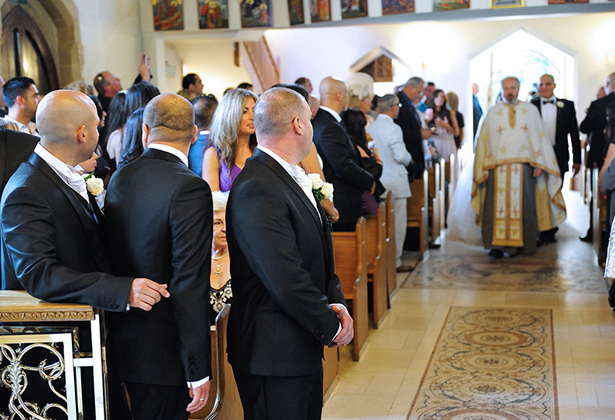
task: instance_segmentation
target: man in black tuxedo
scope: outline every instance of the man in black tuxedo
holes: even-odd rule
[[[297,164],[308,155],[312,138],[311,113],[307,102],[295,92],[284,88],[273,88],[261,94],[254,108],[254,121],[259,145],[234,183],[227,207],[227,238],[229,245],[234,298],[229,319],[228,334],[228,352],[244,410],[244,418],[252,420],[320,419],[322,404],[322,358],[324,345],[335,347],[348,344],[353,339],[353,322],[347,311],[339,279],[335,273],[330,228],[325,212],[312,193],[312,182]]]
[[[91,100],[81,92],[61,90],[46,95],[39,105],[36,116],[41,138],[29,160],[21,165],[8,181],[2,195],[0,216],[2,239],[2,290],[23,290],[40,299],[52,302],[71,302],[85,304],[108,311],[125,311],[128,306],[148,310],[164,296],[169,296],[165,286],[143,278],[110,276],[111,266],[104,251],[100,229],[104,219],[97,206],[93,196],[87,192],[84,180],[74,169],[77,164],[90,158],[98,140],[96,108]]]
[[[145,275],[162,284],[168,284],[169,298],[157,305],[148,313],[133,311],[114,315],[110,340],[117,351],[112,356],[118,367],[120,378],[126,385],[131,402],[131,409],[135,420],[166,420],[187,419],[190,413],[197,412],[205,406],[210,386],[211,366],[209,318],[209,280],[213,218],[211,191],[207,183],[188,169],[187,156],[190,144],[194,142],[197,131],[191,104],[185,99],[173,93],[155,97],[145,108],[143,119],[144,138],[148,146],[142,156],[114,174],[109,185],[105,207],[112,265],[115,272],[121,275]]]
[[[574,176],[579,172],[581,163],[581,152],[578,127],[575,108],[572,101],[557,98],[553,93],[556,86],[553,76],[549,74],[545,74],[540,77],[540,83],[538,89],[539,97],[530,102],[537,107],[545,124],[550,141],[553,146],[561,176],[563,183],[565,172],[568,172],[569,152],[569,137],[573,153],[573,164]],[[555,235],[557,227],[553,229],[542,233],[539,242],[551,243],[556,241]]]
[[[12,175],[22,163],[28,160],[39,140],[38,137],[4,128],[0,128],[0,168],[5,168],[0,171],[0,196],[9,179]]]
[[[406,83],[403,89],[398,92],[397,95],[400,101],[400,110],[395,122],[402,128],[404,140],[407,150],[411,154],[414,167],[408,167],[408,171],[410,180],[421,177],[425,168],[425,164],[423,144],[423,139],[428,139],[431,135],[431,131],[422,127],[422,122],[417,110],[415,104],[419,102],[423,93],[424,81],[419,77],[412,77]]]
[[[580,131],[588,135],[587,140],[584,141],[583,146],[590,145],[586,165],[589,168],[598,167],[600,170],[603,166],[608,146],[605,141],[604,130],[606,126],[606,109],[609,104],[615,102],[615,73],[611,73],[607,78],[604,86],[605,96],[593,101],[587,111],[585,119],[580,123]],[[586,235],[579,239],[589,242],[593,240],[593,227],[593,212],[590,207],[590,225]]]
[[[334,226],[335,231],[354,231],[357,221],[362,214],[362,205],[361,196],[363,192],[374,193],[375,185],[373,176],[362,167],[359,153],[356,146],[340,124],[341,118],[339,114],[346,109],[347,97],[347,89],[344,82],[327,76],[320,84],[320,97],[321,105],[313,121],[314,142],[323,161],[323,170],[326,180],[333,184],[335,192],[335,205],[340,214],[338,222]]]

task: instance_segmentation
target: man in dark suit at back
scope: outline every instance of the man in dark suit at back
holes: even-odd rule
[[[419,77],[412,77],[406,83],[403,89],[399,91],[397,95],[400,101],[400,110],[395,122],[402,128],[404,140],[407,150],[411,154],[414,167],[408,169],[409,177],[421,178],[425,167],[425,162],[423,144],[423,139],[428,139],[431,135],[431,131],[422,127],[422,122],[415,105],[420,99],[423,94],[424,81]]]
[[[0,168],[4,168],[0,172],[0,196],[9,179],[12,175],[22,163],[28,160],[39,140],[38,137],[8,129],[0,128]]]
[[[335,192],[335,205],[340,214],[338,222],[334,224],[334,230],[339,231],[354,231],[356,223],[362,213],[362,205],[361,196],[363,192],[373,193],[375,188],[374,177],[361,166],[361,159],[356,146],[349,137],[340,123],[341,119],[339,114],[346,109],[347,97],[347,88],[343,81],[328,77],[320,83],[320,97],[321,105],[313,121],[314,142],[323,161],[323,170],[326,180],[333,184]]]
[[[209,295],[209,281],[213,217],[211,190],[207,183],[188,169],[188,150],[197,133],[191,103],[174,93],[155,97],[145,108],[143,118],[144,138],[148,147],[138,159],[115,173],[109,185],[105,206],[111,261],[115,273],[126,276],[143,275],[168,286],[170,297],[154,307],[151,312],[132,311],[113,315],[110,341],[116,350],[112,356],[118,367],[120,379],[125,383],[131,402],[131,410],[135,420],[174,420],[185,419],[205,406],[210,386],[209,379],[211,375]]]
[[[308,155],[311,146],[312,132],[310,108],[305,100],[295,92],[284,88],[273,88],[261,94],[254,108],[254,121],[259,144],[232,186],[227,208],[227,235],[229,246],[234,298],[228,324],[228,351],[242,403],[246,420],[315,420],[321,418],[322,400],[322,359],[324,345],[335,347],[348,344],[353,339],[353,322],[347,311],[339,279],[335,273],[330,228],[325,212],[312,191],[312,183],[298,163]]]
[[[545,74],[540,77],[540,83],[538,89],[539,97],[531,101],[538,109],[545,124],[550,141],[553,146],[561,176],[563,183],[565,172],[568,172],[569,154],[569,137],[573,152],[573,168],[574,172],[573,176],[579,172],[581,161],[581,154],[579,134],[574,103],[571,101],[557,98],[554,94],[554,90],[556,86],[553,75]],[[559,229],[555,228],[549,231],[541,233],[541,240],[547,243],[556,242],[555,233]]]

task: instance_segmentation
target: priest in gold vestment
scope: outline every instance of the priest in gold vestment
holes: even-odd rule
[[[562,183],[555,155],[537,108],[529,103],[521,102],[517,99],[520,85],[518,78],[509,77],[502,80],[503,101],[490,109],[482,125],[477,139],[472,192],[472,205],[477,214],[477,223],[481,228],[484,247],[490,250],[491,257],[500,258],[505,254],[535,253],[537,245],[537,233],[549,230],[562,223],[566,217],[566,209],[561,191]]]

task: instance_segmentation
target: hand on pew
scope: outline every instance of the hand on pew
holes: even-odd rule
[[[351,342],[354,337],[354,322],[352,318],[348,313],[345,307],[338,305],[331,305],[331,306],[341,323],[342,329],[339,333],[335,338],[334,342],[327,347],[334,348],[347,345]]]
[[[209,394],[211,381],[207,381],[206,383],[196,388],[189,388],[189,394],[193,399],[185,410],[191,413],[195,413],[199,411],[205,407]]]

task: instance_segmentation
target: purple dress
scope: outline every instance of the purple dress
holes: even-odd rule
[[[225,192],[229,192],[234,181],[237,177],[241,170],[237,165],[234,165],[230,173],[225,163],[221,158],[220,153],[217,153],[219,164],[219,173],[220,191]]]

